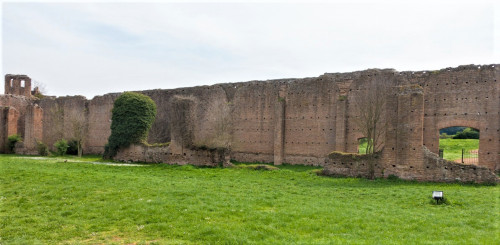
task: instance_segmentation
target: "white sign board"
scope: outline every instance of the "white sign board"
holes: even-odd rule
[[[432,196],[434,199],[439,198],[443,198],[443,192],[441,191],[433,191]]]

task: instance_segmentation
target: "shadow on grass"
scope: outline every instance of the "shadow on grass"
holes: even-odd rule
[[[234,165],[238,166],[239,165],[267,165],[279,168],[280,169],[288,170],[296,172],[307,172],[312,171],[317,169],[321,169],[323,168],[319,166],[301,165],[294,165],[285,163],[281,165],[275,165],[272,163],[267,163],[255,162],[251,163],[243,162],[231,161]]]

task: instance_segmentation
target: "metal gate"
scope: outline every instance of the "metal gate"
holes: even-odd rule
[[[461,158],[453,161],[465,164],[478,164],[478,149],[472,150],[468,150],[462,149],[461,156]],[[443,149],[439,149],[439,157],[442,158],[443,158],[444,154],[444,150]]]
[[[477,164],[478,162],[478,149],[472,150],[468,150],[462,149],[462,154],[461,163],[468,164]]]

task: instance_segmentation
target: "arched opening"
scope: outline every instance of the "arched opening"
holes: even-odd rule
[[[452,127],[443,128],[439,130],[439,154],[441,158],[459,163],[468,164],[479,164],[479,142],[480,130],[471,127],[459,126],[454,126]]]
[[[367,154],[368,140],[368,138],[364,137],[363,138],[359,138],[358,141],[358,154]]]

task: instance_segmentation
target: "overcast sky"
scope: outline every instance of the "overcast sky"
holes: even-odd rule
[[[316,3],[111,3],[19,3],[3,2],[2,7],[2,74],[25,74],[45,86],[49,95],[83,95],[89,98],[111,92],[182,87],[220,83],[283,78],[318,76],[326,72],[346,72],[371,68],[394,68],[398,70],[431,70],[467,64],[483,64],[500,63],[500,4],[490,1],[455,2],[419,1],[401,4],[397,1],[349,2],[345,1]],[[4,91],[3,82],[0,93]]]

